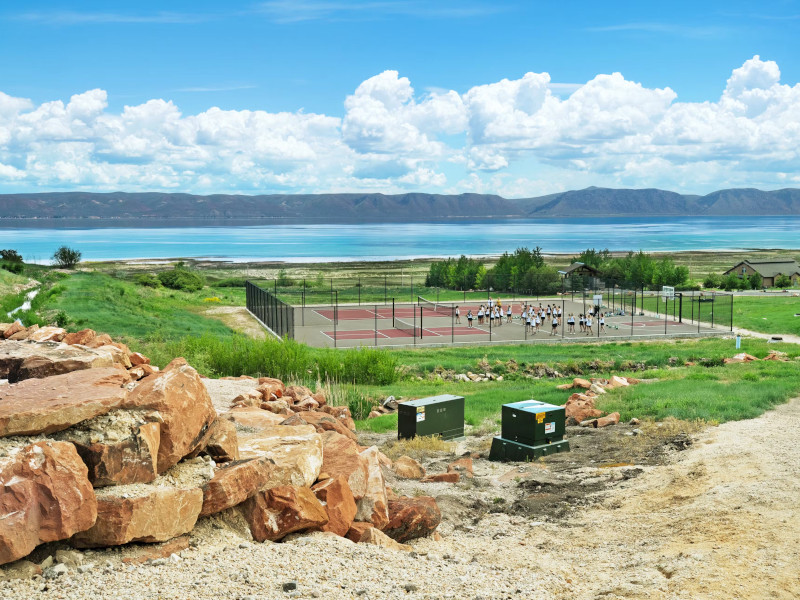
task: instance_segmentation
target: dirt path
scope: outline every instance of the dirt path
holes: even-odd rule
[[[557,598],[646,598],[655,599],[754,598],[800,599],[800,447],[796,441],[800,423],[800,399],[795,399],[754,420],[727,423],[699,434],[690,449],[675,453],[664,465],[644,466],[638,478],[618,478],[619,482],[594,494],[597,505],[572,511],[566,520],[538,522],[508,514],[488,514],[476,524],[467,544],[458,532],[442,542],[457,551],[459,546],[472,546],[483,537],[479,559],[532,576],[536,574],[561,575],[564,584],[553,590]],[[588,496],[597,476],[608,477],[611,470],[623,473],[632,467],[612,469],[583,469]],[[547,485],[532,494],[547,495]],[[552,502],[564,501],[554,495]]]

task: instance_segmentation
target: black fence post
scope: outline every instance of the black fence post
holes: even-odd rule
[[[376,348],[378,345],[378,329],[377,331],[378,323],[378,308],[376,304],[374,307],[374,312],[373,310],[375,317],[374,321],[375,343]]]
[[[733,301],[734,299],[733,294],[730,294],[730,308],[731,306],[730,315],[730,330],[732,333],[733,329],[733,317],[734,313],[733,308]]]
[[[358,279],[358,303],[360,307],[361,301],[361,277],[359,274]]]
[[[713,330],[714,326],[714,315],[715,309],[715,292],[712,292],[711,313],[711,327]]]
[[[388,300],[387,279],[387,275],[385,275],[384,278],[384,305],[388,304]],[[393,301],[393,307],[394,305],[394,299]]]

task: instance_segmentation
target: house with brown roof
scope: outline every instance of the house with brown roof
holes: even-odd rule
[[[759,275],[762,279],[762,285],[765,287],[773,287],[778,276],[783,275],[790,276],[793,286],[800,284],[800,265],[794,260],[744,260],[725,272],[724,275],[734,274],[740,278],[748,277],[754,274]]]
[[[570,266],[563,270],[559,270],[558,273],[564,278],[576,276],[597,277],[600,275],[599,271],[595,268],[589,265],[587,265],[581,262],[573,262]]]

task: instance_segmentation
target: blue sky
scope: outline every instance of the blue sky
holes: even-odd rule
[[[510,196],[532,196],[591,185],[664,188],[699,193],[725,187],[800,187],[800,2],[525,2],[470,0],[415,1],[280,0],[261,2],[5,2],[0,9],[0,192],[73,190],[146,190],[254,193],[356,191],[492,192]]]

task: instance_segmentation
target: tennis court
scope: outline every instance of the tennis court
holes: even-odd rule
[[[669,337],[691,337],[730,334],[730,322],[723,318],[732,311],[732,296],[714,306],[703,299],[688,296],[680,299],[681,305],[674,297],[662,298],[656,293],[649,293],[643,298],[616,290],[607,295],[600,294],[566,295],[547,298],[516,298],[511,301],[502,301],[502,318],[478,320],[478,316],[489,300],[458,303],[436,303],[420,297],[414,302],[367,305],[349,304],[292,306],[279,301],[272,305],[266,300],[262,313],[267,319],[271,316],[282,326],[288,325],[285,335],[316,347],[346,347],[369,346],[384,347],[511,343],[555,343],[600,340],[618,340]],[[546,311],[539,329],[526,327],[521,318],[524,305]],[[604,319],[603,329],[599,329],[599,320],[595,317],[591,332],[580,331],[578,318],[595,308],[595,301]],[[560,313],[557,327],[552,328],[552,313]],[[566,325],[570,315],[576,319],[574,328]],[[512,320],[508,319],[508,306],[512,311]],[[266,324],[251,308],[255,316]]]

